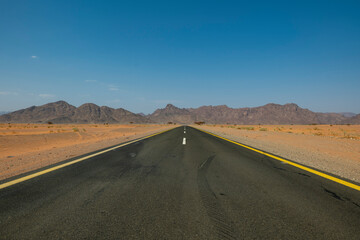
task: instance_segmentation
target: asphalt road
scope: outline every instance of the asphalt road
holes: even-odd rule
[[[123,147],[0,190],[0,239],[328,239],[360,239],[360,192],[304,171],[189,127],[180,127],[167,132]]]

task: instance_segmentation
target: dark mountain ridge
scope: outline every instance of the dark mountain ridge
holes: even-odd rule
[[[121,108],[116,109],[105,106],[99,106],[92,103],[86,103],[78,107],[71,105],[64,101],[59,101],[39,106],[34,106],[6,114],[0,116],[0,122],[23,123],[45,123],[49,122],[56,123],[120,123],[124,124],[129,123],[166,123],[171,122],[183,124],[190,124],[196,122],[203,122],[211,124],[305,124],[360,124],[360,114],[353,117],[346,117],[340,113],[323,113],[313,112],[307,109],[302,108],[293,103],[281,105],[272,103],[257,107],[249,108],[231,108],[225,105],[211,106],[203,106],[196,108],[179,108],[169,103],[165,108],[157,109],[150,115],[136,114]]]
[[[360,124],[360,114],[358,114],[354,116],[346,119],[341,122],[341,124]]]
[[[263,106],[251,108],[231,108],[225,105],[213,106],[202,106],[198,108],[183,108],[181,109],[169,104],[163,109],[159,109],[147,116],[155,122],[164,123],[168,122],[185,123],[192,123],[196,121],[212,124],[224,124],[228,123],[233,124],[335,124],[347,119],[342,114],[332,113],[319,113],[313,112],[307,109],[304,109],[293,103],[282,105],[271,103]]]
[[[121,108],[116,109],[105,106],[100,107],[91,103],[87,103],[82,105],[77,108],[75,106],[71,105],[64,101],[59,101],[57,102],[50,103],[40,106],[34,106],[3,115],[0,116],[0,122],[25,123],[45,123],[49,122],[56,123],[127,123],[131,122],[136,123],[150,123],[151,121],[145,117],[131,112]]]

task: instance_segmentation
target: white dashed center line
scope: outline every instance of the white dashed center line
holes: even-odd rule
[[[183,145],[186,145],[186,138],[183,138]]]

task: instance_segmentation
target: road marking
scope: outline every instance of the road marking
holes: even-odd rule
[[[25,181],[42,175],[51,172],[65,167],[88,159],[102,154],[125,146],[145,139],[164,133],[173,129],[175,128],[172,128],[170,129],[153,134],[137,139],[131,141],[102,151],[74,160],[54,167],[38,172],[19,178],[2,184],[0,184],[0,189],[4,189],[5,188]]]
[[[185,145],[186,145],[186,138],[183,138],[183,140],[182,144]]]
[[[335,177],[329,175],[313,169],[301,165],[288,160],[282,159],[284,158],[278,157],[273,155],[262,151],[242,144],[223,137],[217,135],[200,129],[196,128],[198,130],[208,134],[219,138],[235,144],[248,149],[264,155],[272,158],[282,162],[293,166],[322,177],[335,182],[351,188],[360,191],[360,186]]]
[[[186,132],[187,131],[184,131],[184,135]]]

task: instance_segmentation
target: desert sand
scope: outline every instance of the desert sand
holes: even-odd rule
[[[175,125],[115,125],[93,124],[0,124],[0,180],[38,169],[64,160],[147,135],[172,128]],[[201,125],[196,127],[262,150],[287,158],[305,165],[325,171],[356,182],[360,184],[360,125]]]
[[[205,130],[224,137],[286,158],[305,165],[360,183],[360,125],[245,125],[197,125],[193,127]]]
[[[174,125],[115,125],[93,124],[0,124],[0,180],[14,176],[59,162],[74,157],[127,141],[169,129]]]

